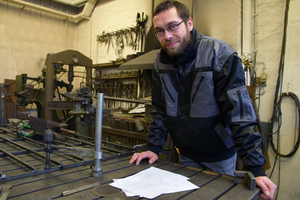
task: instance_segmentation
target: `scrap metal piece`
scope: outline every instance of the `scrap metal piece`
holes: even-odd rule
[[[43,134],[48,128],[48,122],[49,120],[44,119],[31,116],[29,118],[29,123],[32,129],[33,130],[35,131],[37,135],[44,136],[44,134]],[[63,141],[65,141],[65,137],[62,135],[53,131],[53,132],[55,139]]]
[[[256,180],[255,176],[251,173],[253,172],[247,171],[236,171],[234,172],[235,176],[234,183],[244,183],[250,188],[248,189],[255,190],[256,186]]]
[[[92,193],[95,195],[100,196],[115,196],[121,193],[123,191],[120,189],[116,188],[109,185],[102,185],[95,187],[92,189]]]
[[[10,190],[12,186],[13,185],[5,185],[1,187],[0,190],[0,200],[6,200],[9,194]]]
[[[74,189],[70,190],[69,190],[62,192],[62,196],[64,196],[72,194],[83,191],[84,190],[92,188],[100,185],[100,182],[96,182],[96,183],[91,184]]]
[[[76,155],[85,157],[89,157],[93,156],[93,149],[85,148],[73,147],[69,147],[58,145],[50,145],[51,149],[52,147],[52,152],[59,153],[61,153],[71,155]],[[69,151],[62,151],[59,149],[64,149]]]

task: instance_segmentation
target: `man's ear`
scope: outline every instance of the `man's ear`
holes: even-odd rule
[[[187,26],[190,32],[191,31],[193,30],[193,20],[190,16],[187,20]]]

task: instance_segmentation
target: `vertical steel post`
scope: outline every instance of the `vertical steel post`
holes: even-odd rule
[[[45,91],[45,97],[44,114],[44,118],[48,120],[53,120],[53,111],[49,109],[48,103],[49,101],[53,101],[53,96],[55,88],[54,89],[55,71],[54,65],[55,60],[53,60],[53,55],[52,53],[48,53],[47,56],[46,60],[47,62],[46,68]]]
[[[2,84],[0,84],[0,126],[5,126],[3,125],[7,123],[6,114],[5,96],[4,91],[4,85]]]
[[[101,147],[102,141],[102,126],[103,108],[103,93],[98,93],[97,96],[96,116],[95,137],[95,148],[93,154],[94,152],[94,164],[92,168],[92,176],[94,177],[98,177],[102,176],[102,169],[100,161],[102,157]]]

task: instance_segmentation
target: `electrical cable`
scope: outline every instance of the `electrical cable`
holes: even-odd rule
[[[273,108],[273,112],[271,120],[272,120],[272,125],[274,125],[276,117],[277,109],[277,102],[278,98],[279,88],[282,87],[283,75],[285,55],[286,43],[286,36],[288,20],[288,13],[290,0],[286,0],[285,18],[284,21],[284,29],[283,36],[281,53],[279,69],[278,70],[278,77],[275,92],[274,103]]]
[[[299,122],[298,131],[298,135],[297,140],[292,149],[290,153],[287,154],[283,154],[278,151],[275,147],[275,146],[272,139],[271,141],[271,146],[273,150],[278,156],[283,157],[290,157],[294,155],[298,149],[299,148],[300,138],[300,124]],[[281,122],[281,107],[282,99],[286,97],[291,97],[294,101],[298,111],[298,116],[300,116],[300,103],[298,98],[294,93],[290,92],[288,93],[284,93],[282,94],[280,100],[279,98],[278,106],[279,118]],[[277,136],[279,140],[279,129]],[[277,148],[279,148],[278,146],[277,144]],[[273,138],[272,135],[271,138]]]
[[[300,128],[299,126],[298,133],[298,138],[291,152],[287,154],[281,154],[276,148],[273,141],[273,135],[277,133],[279,133],[279,128],[280,130],[282,120],[281,119],[282,114],[281,111],[281,103],[283,98],[286,97],[291,97],[295,102],[299,114],[300,116],[300,105],[298,97],[293,93],[292,92],[286,93],[281,94],[280,97],[279,97],[279,93],[281,93],[283,80],[284,62],[286,45],[286,41],[288,18],[288,12],[289,8],[290,0],[286,0],[286,7],[285,11],[284,28],[282,46],[281,52],[280,65],[278,71],[278,76],[275,94],[274,101],[273,113],[272,115],[271,122],[272,128],[274,125],[277,118],[278,120],[279,126],[277,131],[270,136],[270,143],[273,150],[278,156],[283,157],[289,157],[293,156],[298,149],[299,145],[300,135]]]
[[[276,195],[276,200],[278,197],[280,185],[281,171],[281,157],[290,157],[294,155],[298,149],[299,145],[300,133],[300,122],[298,125],[298,136],[297,140],[292,149],[290,153],[286,154],[284,154],[280,153],[280,130],[282,122],[281,102],[284,97],[291,97],[295,102],[296,106],[298,110],[298,115],[300,115],[300,105],[298,97],[293,93],[290,92],[286,93],[282,93],[283,75],[285,58],[286,42],[287,34],[288,16],[289,10],[290,0],[286,0],[285,14],[284,19],[284,26],[282,43],[281,50],[280,64],[279,64],[277,84],[276,85],[274,101],[272,117],[270,118],[272,130],[274,126],[276,119],[278,119],[277,126],[278,128],[276,132],[269,135],[270,139],[270,144],[272,148],[273,151],[275,152],[276,156],[273,167],[270,177],[272,176],[276,163],[278,157],[279,158],[278,171],[278,183]],[[277,150],[273,141],[273,135],[276,134],[277,132]],[[299,118],[295,120],[299,120]],[[279,102],[278,100],[279,97]]]

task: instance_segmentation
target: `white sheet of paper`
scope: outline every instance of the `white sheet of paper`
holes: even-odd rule
[[[124,193],[128,196],[138,196],[147,198],[152,199],[162,194],[172,193],[200,188],[187,180],[190,178],[175,173],[153,167],[149,168],[129,177],[122,179],[113,179],[114,182],[108,185],[122,189]]]

